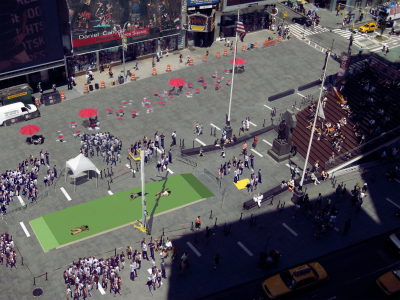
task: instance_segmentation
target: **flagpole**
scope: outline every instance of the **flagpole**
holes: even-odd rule
[[[303,186],[305,171],[307,167],[309,157],[313,139],[313,137],[316,125],[316,120],[317,122],[320,106],[320,100],[322,96],[323,89],[326,76],[326,72],[329,60],[330,52],[329,50],[327,56],[328,58],[325,67],[324,73],[319,96],[317,106],[315,113],[314,121],[309,142],[307,153],[301,179],[300,183],[300,187],[302,187]]]
[[[236,37],[234,53],[233,68],[232,73],[231,88],[229,106],[227,124],[227,126],[230,126],[230,121],[231,107],[233,91],[234,78],[235,70],[236,57],[237,47],[237,42],[238,36],[237,27],[236,30]],[[239,22],[239,16],[240,8],[238,8],[238,18],[237,22]]]

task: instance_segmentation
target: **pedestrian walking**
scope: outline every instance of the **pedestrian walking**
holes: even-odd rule
[[[206,241],[205,244],[208,244],[208,238],[210,237],[211,233],[211,229],[207,226],[205,230],[205,237]]]
[[[216,269],[219,264],[220,256],[217,252],[215,252],[214,257],[214,268]]]
[[[346,235],[348,234],[348,230],[350,229],[351,225],[351,218],[350,218],[346,221],[345,222],[344,230],[343,234]]]
[[[201,218],[202,217],[198,216],[195,222],[196,230],[198,230],[198,232],[201,228]]]
[[[387,47],[387,43],[385,41],[383,44],[382,52],[385,52],[385,48]]]
[[[323,196],[321,194],[320,192],[317,198],[316,207],[317,205],[319,209],[320,208],[323,200]]]

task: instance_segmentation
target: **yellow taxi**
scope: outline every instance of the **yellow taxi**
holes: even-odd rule
[[[392,295],[400,292],[400,269],[396,269],[398,270],[393,270],[387,273],[386,273],[377,279],[376,282],[381,290],[387,295]]]
[[[291,294],[304,290],[322,283],[328,280],[328,276],[324,268],[317,262],[312,262],[314,263],[305,264],[282,272],[265,280],[262,284],[262,288],[270,299],[273,299]]]
[[[375,31],[376,27],[376,26],[375,22],[372,22],[368,23],[364,24],[366,25],[360,26],[358,30],[363,33],[367,32],[371,32]]]

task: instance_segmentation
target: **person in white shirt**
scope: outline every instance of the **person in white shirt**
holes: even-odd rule
[[[261,206],[261,202],[263,199],[263,194],[259,193],[259,194],[254,195],[253,199],[256,203],[257,202],[259,209]]]

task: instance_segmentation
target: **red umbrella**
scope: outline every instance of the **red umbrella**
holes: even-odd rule
[[[136,113],[136,111],[132,111],[132,113]]]
[[[128,104],[128,102],[123,102],[123,104]]]
[[[79,131],[76,131],[76,133],[80,133],[82,131],[77,130]]]
[[[107,108],[106,111],[111,111],[111,109],[109,108]]]
[[[125,110],[123,109],[118,110],[121,112],[122,112]]]
[[[246,63],[246,60],[238,58],[236,58],[236,62],[235,65],[242,65]],[[231,62],[232,65],[234,62],[234,60],[229,61]]]
[[[169,84],[172,86],[176,87],[180,87],[184,85],[186,81],[181,78],[173,78],[175,79],[170,79],[168,83]]]
[[[83,110],[80,110],[80,112],[81,113],[77,114],[83,118],[89,118],[93,116],[98,114],[99,111],[94,108],[87,108]]]
[[[123,118],[118,118],[118,120],[123,120]]]
[[[20,131],[19,132],[23,135],[31,135],[38,132],[41,128],[36,125],[28,125],[23,127],[22,127]]]

